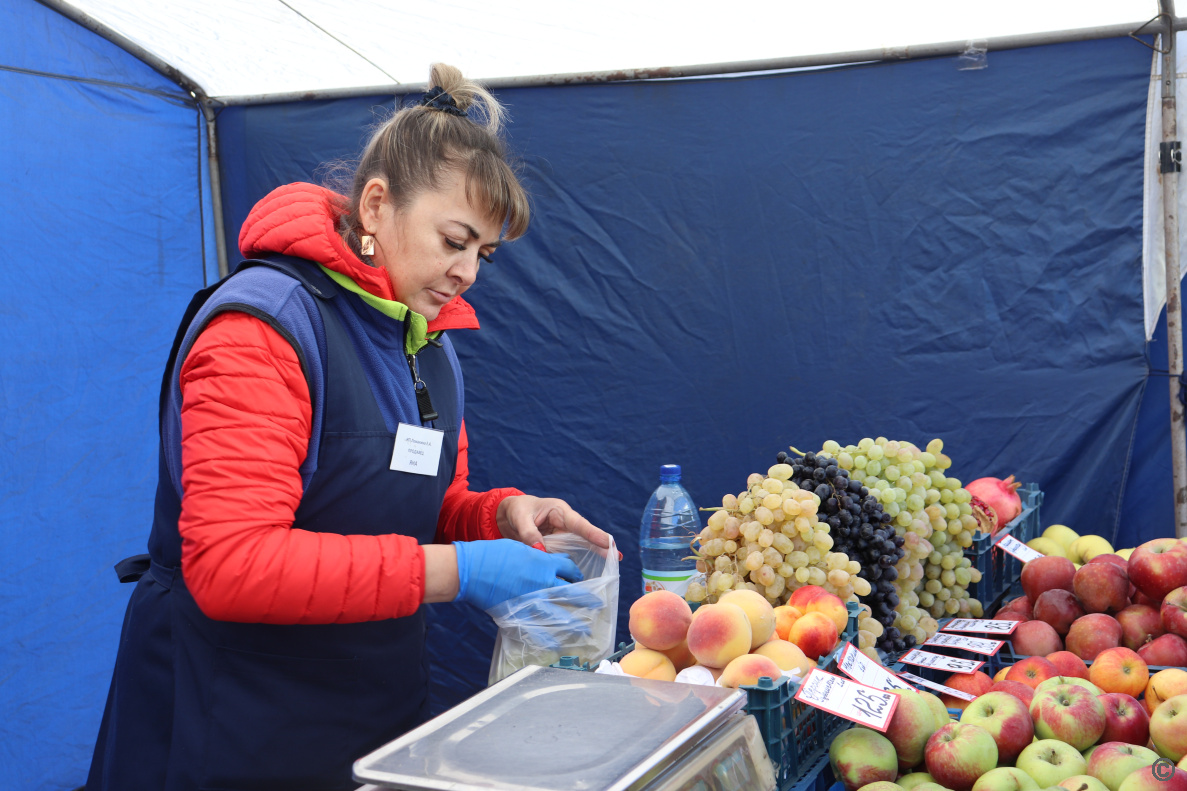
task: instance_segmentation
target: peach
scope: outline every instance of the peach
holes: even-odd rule
[[[691,666],[696,664],[696,659],[688,648],[686,639],[680,643],[677,647],[661,651],[671,661],[678,672]]]
[[[1040,620],[1033,620],[1020,623],[1011,636],[1010,640],[1015,653],[1024,656],[1042,656],[1062,650],[1064,646],[1060,636],[1050,624]]]
[[[1067,636],[1067,649],[1085,661],[1093,660],[1101,652],[1121,645],[1123,631],[1119,622],[1112,616],[1100,613],[1092,613],[1077,619],[1072,625]]]
[[[833,594],[827,592],[808,603],[806,612],[819,612],[829,617],[837,628],[838,634],[843,633],[848,623],[848,612],[844,603],[840,598]]]
[[[646,594],[632,604],[629,611],[629,632],[638,644],[656,651],[668,650],[678,646],[685,640],[692,618],[692,612],[687,602],[679,595],[667,590],[657,590]]]
[[[631,676],[669,681],[675,681],[676,671],[671,661],[660,652],[646,648],[636,648],[621,659],[619,665],[624,672]]]
[[[1149,713],[1153,713],[1160,703],[1171,697],[1187,693],[1187,671],[1182,668],[1167,668],[1156,673],[1148,680],[1145,692],[1145,705]]]
[[[775,634],[781,639],[786,641],[790,632],[791,627],[804,613],[797,608],[789,605],[782,605],[774,608],[775,624]]]
[[[818,612],[809,612],[796,620],[791,629],[789,635],[790,641],[800,648],[808,658],[816,660],[833,650],[840,638],[834,622],[827,616]]]
[[[1095,659],[1089,670],[1089,680],[1107,693],[1123,693],[1135,698],[1142,694],[1146,687],[1149,677],[1147,665],[1135,651],[1124,647],[1115,647],[1101,652]]]
[[[1052,653],[1044,657],[1057,667],[1060,676],[1075,677],[1087,680],[1089,676],[1087,666],[1079,657],[1067,650]]]
[[[750,622],[745,611],[733,604],[720,603],[703,605],[695,612],[688,630],[687,642],[689,649],[700,664],[712,667],[724,668],[732,660],[749,652],[752,640]]]
[[[768,657],[756,654],[747,654],[738,657],[731,661],[723,670],[718,680],[719,684],[724,687],[733,688],[756,685],[761,677],[767,677],[774,681],[778,681],[782,676],[782,671],[774,661]]]
[[[766,643],[754,651],[754,655],[762,655],[772,660],[782,671],[790,671],[799,670],[798,678],[803,679],[811,670],[817,666],[815,662],[807,657],[801,649],[793,643],[783,640],[774,640]]]
[[[802,612],[807,612],[809,604],[814,601],[820,596],[828,593],[824,588],[814,585],[806,585],[794,590],[786,603]]]
[[[763,595],[755,591],[744,589],[728,591],[719,598],[718,603],[727,603],[740,607],[746,614],[751,626],[751,650],[765,643],[775,631],[775,618],[772,606]]]

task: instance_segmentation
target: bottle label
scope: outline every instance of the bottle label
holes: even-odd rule
[[[644,568],[642,572],[644,594],[659,590],[666,590],[684,596],[689,584],[698,573],[695,569],[683,571],[665,571],[651,570]]]

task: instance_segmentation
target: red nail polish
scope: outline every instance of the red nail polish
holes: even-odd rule
[[[545,545],[541,542],[537,542],[532,545],[532,547],[541,551],[547,552]]]

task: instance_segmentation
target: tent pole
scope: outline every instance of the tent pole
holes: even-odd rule
[[[1162,142],[1160,146],[1160,178],[1162,182],[1168,348],[1168,361],[1170,396],[1170,426],[1176,535],[1181,538],[1187,537],[1187,427],[1184,422],[1184,407],[1179,398],[1180,391],[1179,376],[1184,369],[1179,243],[1178,200],[1179,144],[1177,140],[1176,98],[1177,76],[1173,0],[1160,0],[1160,11],[1166,15],[1160,38],[1162,59],[1161,74]]]
[[[201,96],[198,102],[206,122],[208,149],[208,164],[210,177],[212,206],[219,277],[224,278],[229,274],[225,238],[225,231],[221,190],[221,179],[216,120],[216,115],[209,98]]]

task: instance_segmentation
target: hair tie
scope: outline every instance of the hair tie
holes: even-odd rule
[[[421,102],[421,105],[453,115],[467,117],[465,112],[457,106],[455,99],[440,87],[435,87],[426,93]]]

